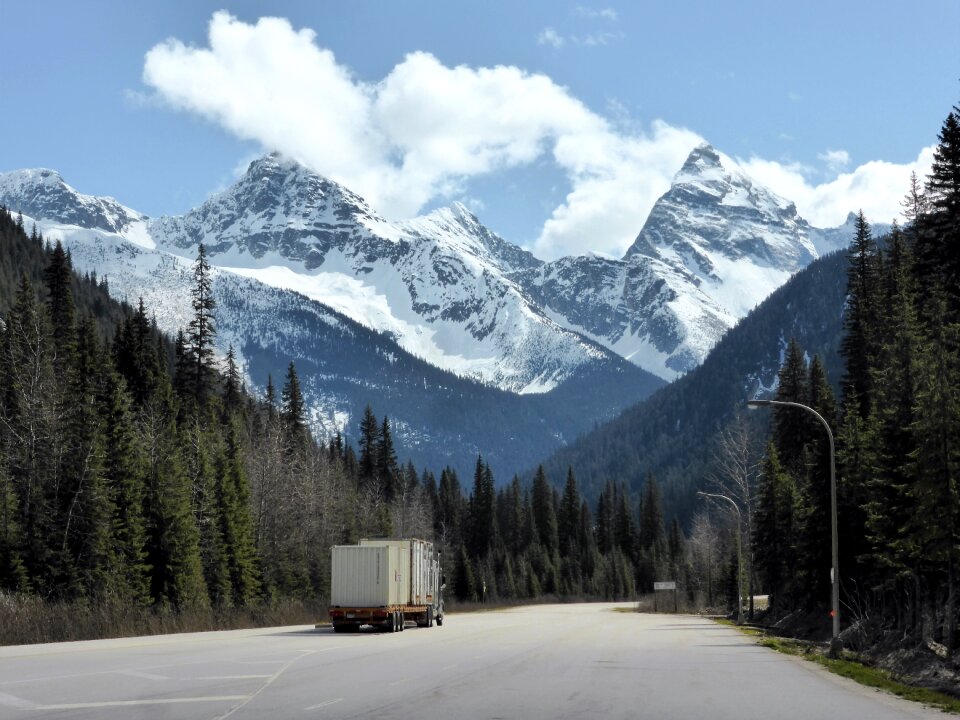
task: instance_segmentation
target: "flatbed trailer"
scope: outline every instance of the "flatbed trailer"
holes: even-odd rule
[[[362,624],[375,626],[390,632],[403,631],[407,622],[414,621],[417,627],[426,628],[432,627],[434,623],[442,626],[443,616],[434,617],[432,605],[395,605],[375,608],[369,607],[332,607],[329,612],[331,621],[336,632],[356,632]]]
[[[335,632],[355,632],[364,624],[390,632],[404,631],[407,622],[415,622],[418,627],[426,628],[443,624],[443,603],[442,592],[444,585],[439,554],[434,552],[431,542],[415,539],[365,539],[355,546],[333,546],[331,560],[331,601],[329,616]]]

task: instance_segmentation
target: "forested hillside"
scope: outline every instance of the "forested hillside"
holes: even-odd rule
[[[842,330],[842,312],[845,292],[844,253],[833,253],[817,260],[791,278],[723,337],[701,366],[549,458],[543,465],[551,477],[561,476],[571,466],[584,486],[586,495],[593,501],[607,481],[624,482],[633,494],[640,493],[649,475],[657,478],[663,490],[666,513],[675,514],[689,527],[697,502],[695,491],[703,488],[715,454],[718,435],[757,390],[774,385],[789,340],[794,337],[812,354],[820,353],[831,376],[835,377],[841,364],[838,352]],[[766,421],[751,414],[743,418],[754,434],[762,431]]]

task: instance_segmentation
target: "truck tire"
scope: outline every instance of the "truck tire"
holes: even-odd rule
[[[402,611],[398,613],[399,631],[402,632],[405,630],[405,616]]]
[[[441,614],[436,617],[436,625],[438,626],[442,626],[443,624],[443,615]]]

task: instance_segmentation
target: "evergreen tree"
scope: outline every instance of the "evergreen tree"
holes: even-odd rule
[[[140,415],[140,434],[143,439],[146,464],[146,488],[144,496],[144,513],[146,521],[146,552],[150,573],[151,595],[158,604],[181,609],[205,607],[209,604],[200,551],[200,540],[191,505],[191,484],[182,462],[179,439],[176,432],[171,388],[162,377],[157,393]]]
[[[558,532],[561,554],[567,556],[579,556],[582,549],[580,534],[580,509],[581,501],[572,467],[568,467],[567,477],[563,495],[559,508],[558,519]]]
[[[281,395],[281,418],[283,422],[285,444],[288,454],[301,454],[306,450],[308,439],[308,433],[305,414],[305,403],[300,386],[295,364],[290,362],[285,383]]]
[[[435,533],[444,551],[451,551],[461,543],[461,522],[463,501],[462,492],[458,477],[454,470],[448,467],[442,470],[438,494],[438,510],[435,522]]]
[[[226,428],[227,442],[218,473],[218,516],[221,524],[220,531],[223,538],[230,581],[232,603],[237,606],[245,606],[255,599],[259,591],[259,585],[256,550],[253,540],[253,521],[250,510],[249,488],[244,468],[239,433],[236,425],[232,423]]]
[[[537,541],[550,556],[558,551],[559,545],[557,519],[552,489],[547,480],[542,466],[539,466],[534,478],[532,488],[532,500],[534,525]]]
[[[106,376],[101,384],[99,413],[103,424],[103,476],[113,499],[113,535],[117,564],[114,581],[119,597],[134,604],[146,604],[149,599],[149,569],[145,557],[146,532],[143,511],[143,492],[146,478],[142,448],[135,434],[135,422],[130,400],[121,377],[105,367],[104,372]]]
[[[224,377],[224,391],[223,395],[224,407],[227,414],[235,413],[239,411],[241,407],[241,396],[242,382],[239,369],[236,363],[236,356],[232,343],[228,349],[226,360],[226,367]]]
[[[48,291],[48,304],[52,330],[52,342],[57,358],[56,364],[59,372],[64,372],[75,348],[76,335],[75,320],[75,307],[72,290],[72,266],[68,255],[64,250],[61,243],[58,239],[50,256],[50,260],[44,272],[45,283]]]
[[[773,437],[780,461],[788,471],[800,474],[803,451],[811,436],[811,418],[805,411],[790,407],[775,407],[773,411]],[[805,353],[796,340],[792,338],[788,345],[784,362],[779,372],[776,400],[781,401],[808,404],[809,400],[808,373],[805,360]]]
[[[360,423],[359,452],[359,473],[361,481],[369,481],[375,477],[377,468],[378,440],[379,429],[377,421],[371,407],[367,405]]]
[[[399,468],[388,417],[384,416],[378,432],[376,447],[376,458],[374,475],[378,478],[382,485],[385,498],[387,502],[392,502],[395,497],[398,483]]]
[[[468,554],[474,558],[485,558],[496,542],[495,492],[492,472],[478,455],[474,478],[473,492],[469,500],[469,515]]]
[[[920,340],[910,253],[902,233],[894,226],[886,271],[883,331],[877,364],[873,371],[873,382],[877,397],[875,422],[878,426],[879,438],[878,474],[867,482],[866,523],[871,550],[871,562],[877,571],[873,573],[873,583],[891,591],[898,582],[906,581],[913,565],[904,532],[914,511],[908,490],[910,485],[908,459],[915,446],[912,430],[916,400],[917,368]]]
[[[806,598],[816,603],[822,603],[830,594],[829,569],[832,565],[831,546],[831,499],[829,439],[823,427],[805,411],[793,409],[794,413],[812,419],[810,439],[804,449],[799,480],[800,506],[798,510],[797,564],[796,573]],[[830,424],[832,432],[836,425],[836,402],[819,354],[811,361],[808,383],[809,393],[808,404]]]
[[[911,541],[917,549],[917,557],[931,585],[940,585],[944,619],[942,631],[943,642],[951,651],[957,648],[957,615],[960,586],[960,479],[960,355],[958,351],[958,326],[945,324],[946,301],[941,298],[933,313],[934,323],[932,338],[923,347],[919,362],[915,420],[911,428],[915,436],[916,449],[911,455],[912,486],[911,495],[916,507],[909,530]]]
[[[458,600],[464,601],[475,600],[477,595],[475,580],[470,560],[464,546],[460,545],[457,551],[454,573],[453,584],[453,591]]]
[[[871,369],[875,356],[878,313],[878,301],[876,295],[879,286],[877,266],[879,255],[869,226],[862,211],[858,214],[854,240],[849,254],[848,285],[848,298],[844,318],[845,333],[841,346],[841,353],[846,362],[846,374],[843,380],[844,402],[849,407],[850,398],[854,396],[858,399],[857,411],[862,419],[870,413],[872,394]]]
[[[936,259],[942,286],[948,293],[948,310],[951,320],[956,321],[960,312],[960,108],[954,107],[945,120],[938,137],[939,142],[935,150],[931,173],[927,180],[926,193],[931,209],[927,229],[936,239]]]
[[[187,357],[190,365],[189,375],[191,382],[193,397],[198,407],[205,407],[213,385],[214,369],[214,339],[216,334],[213,313],[216,304],[213,295],[212,276],[205,246],[201,243],[198,248],[198,255],[194,265],[194,285],[191,291],[193,316],[189,323],[186,338]]]
[[[794,481],[781,465],[776,448],[770,443],[762,468],[754,520],[754,547],[755,559],[762,586],[771,595],[771,607],[778,611],[788,607],[795,589],[791,581],[796,557],[796,540],[798,495]]]
[[[661,575],[665,572],[668,559],[668,547],[659,487],[654,477],[649,475],[646,481],[640,508],[640,525],[638,539],[640,557],[638,578],[642,592],[649,592],[653,590],[653,583],[662,578]]]

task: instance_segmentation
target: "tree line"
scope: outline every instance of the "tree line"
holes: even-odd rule
[[[459,598],[485,600],[554,596],[604,598],[628,597],[686,566],[683,534],[675,520],[666,532],[657,483],[650,478],[643,498],[632,498],[623,485],[607,484],[593,509],[582,498],[571,470],[559,494],[540,469],[529,488],[516,479],[497,492],[491,468],[479,457],[469,492],[451,467],[435,474],[398,461],[390,418],[377,419],[369,405],[358,425],[355,446],[339,433],[325,443],[313,437],[294,361],[278,390],[270,377],[262,399],[247,392],[233,347],[221,361],[214,354],[216,330],[212,272],[202,245],[195,263],[190,322],[171,340],[161,333],[142,300],[132,308],[109,301],[107,279],[76,275],[64,246],[24,230],[22,218],[0,209],[0,238],[6,265],[0,334],[0,590],[51,600],[179,610],[246,607],[282,598],[317,600],[329,596],[329,546],[369,536],[412,536],[434,539],[443,554],[452,593]],[[13,266],[24,269],[11,288]]]

